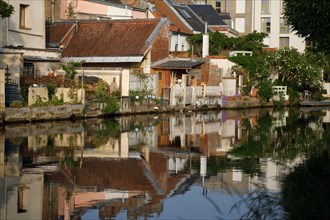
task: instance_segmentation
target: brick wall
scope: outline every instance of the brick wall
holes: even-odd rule
[[[205,83],[206,83],[207,87],[208,86],[210,82],[209,75],[209,68],[210,64],[208,60],[207,63],[206,61],[203,65],[202,63],[201,70],[201,81]]]
[[[151,61],[152,62],[154,62],[165,58],[168,57],[169,53],[169,34],[168,36],[169,30],[169,25],[167,21],[166,24],[163,26],[153,42],[152,46]]]
[[[54,11],[55,20],[57,20],[61,19],[60,15],[62,14],[60,14],[61,8],[61,1],[55,0],[54,0],[55,6],[54,4],[55,13]],[[45,18],[46,22],[48,21],[48,17],[51,17],[51,0],[45,0]]]
[[[207,84],[209,86],[219,86],[220,80],[220,76],[219,67],[216,65],[210,65],[209,70],[209,80]]]

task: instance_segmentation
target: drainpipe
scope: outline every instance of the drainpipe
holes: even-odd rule
[[[8,45],[9,43],[9,35],[8,37],[9,33],[9,18],[9,17],[5,19],[7,19],[7,23],[6,32],[7,32],[6,37],[6,46],[10,46]],[[9,0],[7,0],[7,4],[9,4]]]

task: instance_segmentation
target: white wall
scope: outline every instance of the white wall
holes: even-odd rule
[[[280,34],[280,18],[284,16],[281,13],[281,1],[279,0],[273,1],[271,0],[270,10],[271,14],[262,14],[261,11],[261,1],[254,1],[254,7],[255,16],[253,20],[252,18],[252,23],[254,20],[254,24],[252,24],[252,26],[256,31],[261,32],[261,17],[266,18],[266,17],[271,19],[271,30],[269,35],[270,36],[265,39],[264,43],[269,45],[270,48],[279,48],[280,43],[279,40],[280,37],[289,37],[289,46],[298,49],[298,51],[303,52],[304,52],[305,46],[305,42],[303,38],[301,38],[294,34],[294,32],[290,32],[287,34]]]
[[[326,91],[326,94],[329,95],[330,95],[330,83],[325,83],[324,82],[323,87]]]
[[[132,18],[132,12],[130,8],[122,8],[111,6],[109,6],[108,9],[108,16],[109,16],[113,19],[126,19],[124,18],[128,19]]]
[[[215,65],[222,69],[223,75],[221,76],[226,76],[224,75],[229,74],[229,72],[234,65],[235,67],[235,63],[232,62],[227,59],[210,59],[210,66],[214,66]]]
[[[228,96],[235,96],[236,92],[236,78],[232,77],[225,77],[227,78],[223,78],[223,95]]]
[[[35,48],[44,49],[46,40],[45,37],[45,9],[44,4],[45,6],[44,0],[25,0],[27,1],[21,0],[9,0],[8,3],[14,6],[15,11],[9,19],[8,32],[8,45],[12,45],[15,46],[19,45],[30,48]],[[27,28],[19,28],[20,14],[20,4],[28,5],[27,22]]]
[[[129,86],[129,69],[115,69],[111,70],[84,70],[84,76],[92,76],[100,78],[106,82],[110,85],[113,82],[114,78],[118,89],[121,88],[121,95],[124,96],[128,96]],[[64,73],[62,71],[58,71],[55,75],[60,75]],[[77,70],[77,74],[81,75],[81,70]]]
[[[186,39],[187,37],[187,36],[174,33],[173,32],[170,36],[170,50],[171,52],[175,51],[175,45],[178,44],[178,48],[177,51],[187,51],[189,48],[189,44]]]

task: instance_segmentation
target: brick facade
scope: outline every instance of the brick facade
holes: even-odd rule
[[[157,36],[153,42],[152,49],[151,58],[151,62],[154,62],[165,58],[168,57],[169,53],[169,25],[167,21],[166,23],[161,29]]]

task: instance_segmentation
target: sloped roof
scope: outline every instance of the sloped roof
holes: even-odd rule
[[[61,23],[55,23],[46,27],[46,43],[49,44],[58,45],[72,28],[74,27],[75,23],[71,22],[65,22]]]
[[[183,23],[181,19],[174,8],[171,5],[171,3],[165,0],[154,0],[155,5],[156,9],[163,17],[167,17],[169,19],[170,23],[170,31],[174,32],[178,32],[188,34],[193,34],[193,31]]]
[[[201,32],[203,33],[205,29],[205,26],[203,22],[188,6],[182,5],[173,5],[173,6],[176,10],[188,24],[192,27],[194,31]]]
[[[131,19],[127,20],[97,21],[81,21],[78,25],[78,29],[72,38],[67,47],[63,49],[62,57],[125,57],[144,56],[147,51],[154,36],[156,30],[157,32],[158,25],[163,25],[160,19]]]
[[[222,20],[231,20],[232,19],[229,13],[222,13],[218,14]]]
[[[205,23],[205,20],[208,24],[209,25],[226,26],[222,19],[219,15],[214,9],[211,5],[188,5],[188,7],[200,17]]]
[[[98,4],[111,5],[119,7],[125,7],[125,4],[123,2],[125,1],[117,0],[86,0],[88,1],[98,3]]]
[[[194,1],[192,0],[172,0],[173,2],[177,2],[176,3],[185,5],[190,4],[194,4]]]
[[[191,69],[196,66],[200,65],[206,62],[206,60],[205,59],[201,59],[183,58],[166,58],[166,59],[159,61],[153,64],[152,68],[155,69]]]

